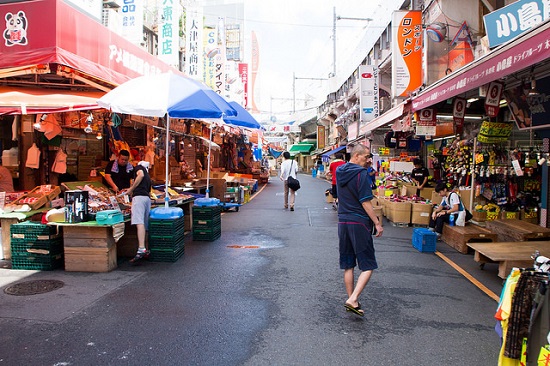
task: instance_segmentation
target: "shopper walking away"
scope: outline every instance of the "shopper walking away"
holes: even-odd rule
[[[371,201],[374,197],[371,188],[371,180],[365,167],[367,160],[371,157],[370,150],[359,144],[352,148],[350,162],[341,166],[336,171],[339,202],[338,213],[338,227],[340,262],[340,268],[344,270],[344,282],[348,298],[344,304],[346,310],[351,311],[360,316],[364,316],[364,311],[361,307],[358,299],[371,277],[373,270],[378,269],[372,235],[379,237],[383,234],[383,228],[374,211]],[[354,282],[354,269],[356,265],[361,272],[358,277],[356,285]]]
[[[438,183],[435,188],[435,192],[439,194],[442,198],[440,205],[433,211],[429,225],[430,229],[436,232],[439,240],[442,233],[444,223],[448,223],[451,215],[454,215],[455,223],[459,213],[461,210],[460,198],[457,192],[449,191],[445,183]]]
[[[281,165],[280,172],[280,178],[284,183],[284,208],[286,209],[290,206],[290,210],[294,212],[295,196],[295,191],[288,187],[288,177],[291,176],[294,178],[297,178],[298,164],[292,159],[290,159],[290,154],[287,150],[283,154],[284,159]],[[288,198],[290,194],[290,199]]]
[[[105,169],[104,184],[109,187],[116,192],[118,192],[124,189],[128,189],[131,185],[131,181],[134,177],[134,167],[129,162],[130,153],[126,150],[120,150],[117,159],[112,161],[108,163]]]
[[[336,170],[341,165],[345,164],[344,158],[344,154],[340,153],[336,153],[335,155],[335,159],[333,160],[329,166],[329,171],[328,175],[331,180],[332,184],[332,191],[331,193],[334,199],[333,206],[334,209],[337,209],[338,205],[337,185]]]
[[[146,257],[150,254],[146,247],[145,240],[148,227],[148,220],[151,207],[150,193],[151,189],[151,179],[148,171],[149,163],[141,160],[135,168],[136,172],[136,177],[131,187],[123,193],[133,196],[132,197],[131,224],[136,225],[138,241],[138,250],[135,257],[130,262],[134,262]]]

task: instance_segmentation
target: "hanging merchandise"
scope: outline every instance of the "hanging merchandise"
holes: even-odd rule
[[[59,149],[56,155],[56,157],[52,167],[52,172],[61,174],[65,174],[67,170],[67,154],[63,152],[63,150]]]
[[[38,169],[40,164],[40,158],[41,152],[39,148],[37,147],[35,143],[34,142],[27,152],[27,154],[26,167],[34,169]]]

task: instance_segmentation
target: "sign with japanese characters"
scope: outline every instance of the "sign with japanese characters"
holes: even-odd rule
[[[369,122],[380,115],[379,104],[379,74],[378,69],[371,65],[361,65],[359,68],[359,75],[360,99],[361,115],[360,120],[363,122]]]
[[[392,14],[392,33],[393,37],[392,44],[392,93],[393,97],[407,97],[422,85],[422,11],[397,11]]]
[[[178,1],[172,0],[164,0],[159,7],[158,42],[158,55],[159,59],[172,66],[179,68],[179,20],[183,11]]]
[[[238,66],[239,76],[240,76],[243,87],[243,104],[242,104],[244,108],[247,108],[248,104],[248,80],[249,76],[248,63],[239,63]]]
[[[492,12],[484,16],[484,22],[489,42],[489,46],[492,48],[504,43],[512,39],[523,32],[533,28],[544,21],[550,18],[550,2],[546,0],[519,0],[509,5]]]
[[[203,69],[204,65],[203,56],[203,20],[202,7],[198,6],[188,6],[186,10],[186,48],[185,73],[195,79],[203,80]]]
[[[485,101],[485,109],[487,116],[491,117],[495,117],[498,115],[501,97],[502,96],[503,84],[499,82],[491,82],[488,87],[487,94]]]
[[[453,119],[454,123],[457,128],[457,130],[461,130],[463,127],[466,108],[466,104],[467,102],[465,98],[457,97],[455,97],[453,103]]]
[[[120,12],[121,12],[121,35],[134,44],[139,45],[143,42],[143,5],[142,0],[123,0]]]
[[[505,122],[499,122],[483,121],[478,136],[478,141],[482,143],[497,143],[504,142],[508,140],[511,133],[513,127],[513,123]]]
[[[412,100],[412,109],[416,111],[435,104],[491,82],[529,67],[547,59],[550,48],[550,30],[546,29],[540,32],[534,31],[529,36],[505,46],[498,54],[490,55],[465,66],[462,71],[450,75],[442,82],[432,87],[428,88]]]
[[[225,18],[219,16],[216,30],[217,32],[217,46],[219,51],[214,57],[214,83],[213,90],[221,95],[225,95],[226,75],[225,67],[226,63],[226,47],[225,24]]]

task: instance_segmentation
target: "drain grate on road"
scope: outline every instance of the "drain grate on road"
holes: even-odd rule
[[[8,287],[4,289],[4,292],[9,295],[20,296],[24,296],[40,294],[50,292],[63,287],[64,286],[64,282],[56,280],[33,280],[15,284]]]

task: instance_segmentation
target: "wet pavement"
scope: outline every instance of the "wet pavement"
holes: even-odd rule
[[[379,265],[360,300],[366,313],[364,319],[344,310],[345,293],[341,271],[338,267],[337,214],[325,200],[324,193],[330,183],[307,175],[299,175],[302,188],[296,195],[296,211],[283,210],[282,183],[275,177],[237,212],[229,211],[222,215],[222,238],[212,242],[193,242],[191,235],[185,238],[185,256],[175,263],[144,262],[132,267],[122,258],[117,269],[108,273],[41,272],[0,269],[0,365],[333,365],[350,364],[373,365],[489,365],[497,363],[499,340],[493,329],[496,302],[434,253],[419,253],[411,244],[412,228],[395,227],[386,221],[383,238],[374,239]],[[472,254],[461,254],[439,242],[438,251],[464,269],[498,296],[502,285],[495,265],[487,264],[482,271],[474,261]],[[27,296],[11,296],[3,291],[9,284],[32,280],[63,280],[64,287],[47,293]]]

